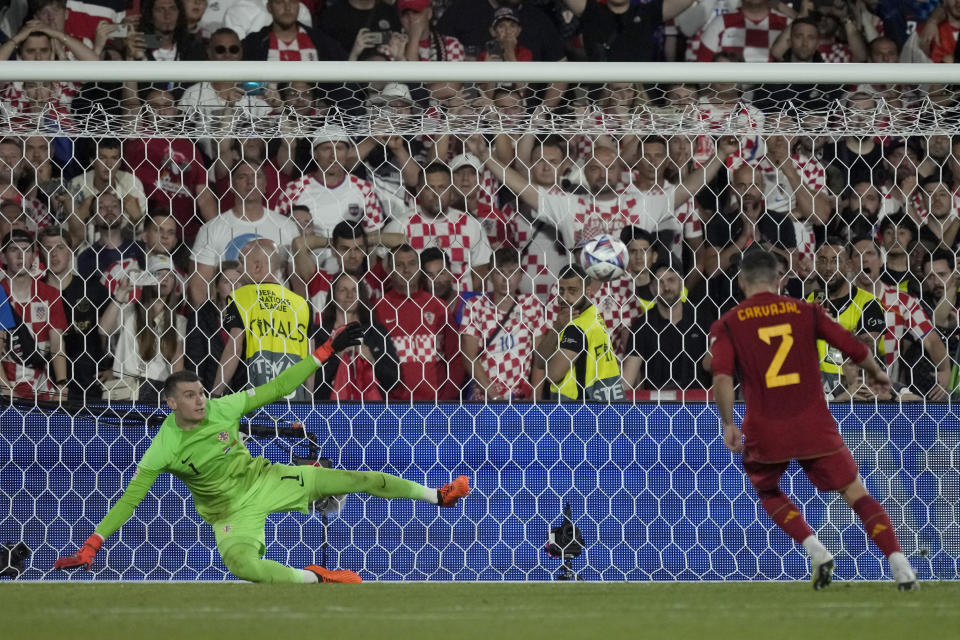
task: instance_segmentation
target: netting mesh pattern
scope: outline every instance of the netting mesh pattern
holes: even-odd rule
[[[960,380],[952,355],[960,345],[954,292],[960,155],[949,133],[957,129],[957,93],[952,86],[575,83],[208,83],[11,83],[12,95],[0,108],[0,232],[27,232],[12,244],[33,250],[26,265],[4,267],[19,290],[13,307],[27,330],[4,342],[4,374],[19,397],[38,400],[156,400],[159,383],[179,366],[197,370],[208,389],[219,393],[261,383],[320,343],[345,316],[333,282],[346,273],[357,283],[358,308],[369,310],[380,345],[376,353],[357,352],[322,373],[296,401],[542,400],[550,393],[533,356],[538,343],[562,329],[557,277],[591,239],[605,233],[637,246],[622,275],[605,283],[592,299],[601,311],[622,369],[626,397],[654,398],[659,391],[706,390],[705,335],[712,321],[740,300],[735,278],[737,260],[750,245],[773,249],[783,261],[783,289],[795,296],[823,299],[832,259],[849,286],[869,290],[883,319],[847,328],[868,335],[893,375],[899,400],[944,400]],[[233,291],[267,276],[246,265],[256,247],[268,253],[268,274],[304,311],[295,333],[307,341],[255,334]],[[658,290],[657,267],[666,264],[677,270],[693,327],[683,343],[649,311],[678,301]],[[521,272],[504,296],[495,292],[494,276],[513,276],[495,261],[497,249],[510,251]],[[826,382],[831,398],[873,399],[855,377]],[[420,258],[421,277],[401,274],[391,254],[407,244]],[[63,318],[47,289],[24,305],[28,274],[61,291]],[[840,245],[848,256],[815,262],[824,245]],[[438,299],[426,302],[400,293],[409,282]],[[70,259],[52,257],[62,240]],[[228,337],[234,330],[245,330],[238,344]],[[844,308],[823,300],[833,316]],[[355,236],[336,236],[339,223]],[[275,315],[255,320],[275,327]]]
[[[476,490],[460,508],[439,511],[430,505],[352,496],[328,525],[329,566],[357,569],[366,580],[546,580],[556,572],[560,562],[543,553],[549,527],[558,523],[566,501],[585,537],[586,551],[572,566],[587,580],[706,580],[800,579],[808,575],[807,562],[798,547],[772,527],[717,433],[715,413],[703,404],[678,405],[551,407],[414,406],[403,410],[352,406],[297,413],[320,439],[322,450],[344,468],[380,470],[436,485],[461,472],[475,478]],[[108,543],[91,573],[62,574],[49,569],[61,550],[78,546],[126,485],[153,431],[140,424],[7,410],[0,417],[0,514],[0,540],[23,540],[35,550],[24,579],[220,580],[229,578],[216,552],[211,529],[198,519],[184,486],[171,476],[162,476],[131,519]],[[921,579],[960,578],[960,531],[958,527],[960,431],[955,413],[942,406],[857,406],[833,409],[870,492],[883,502]],[[794,465],[782,481],[824,543],[837,554],[837,576],[843,579],[881,579],[887,569],[853,514],[838,497],[818,494]],[[267,557],[297,567],[317,560],[324,532],[318,516],[273,514],[266,525]],[[289,463],[289,442],[249,440],[250,453]],[[273,415],[295,421],[296,415],[283,409]],[[261,413],[253,420],[270,424],[271,414]]]
[[[847,326],[871,343],[895,380],[894,394],[878,398],[847,370],[824,381],[829,397],[868,402],[833,406],[869,489],[885,505],[921,578],[960,578],[958,422],[949,401],[959,382],[955,253],[960,225],[960,156],[956,90],[950,86],[832,85],[439,83],[433,84],[213,83],[27,83],[11,83],[0,107],[0,229],[4,238],[5,295],[17,317],[3,315],[3,370],[17,405],[0,416],[0,542],[24,540],[36,553],[24,579],[64,579],[49,570],[55,558],[82,543],[123,490],[154,431],[143,422],[84,418],[85,407],[136,400],[157,406],[159,385],[174,369],[193,369],[216,395],[265,382],[322,343],[359,297],[373,319],[366,343],[323,369],[282,418],[302,418],[340,468],[382,470],[437,486],[464,472],[478,487],[461,510],[353,497],[329,523],[329,563],[381,580],[549,579],[559,565],[542,548],[568,501],[588,546],[573,567],[588,580],[793,579],[807,575],[802,553],[768,521],[717,433],[716,415],[705,404],[528,405],[529,400],[551,400],[534,349],[563,330],[557,277],[599,233],[623,239],[631,253],[623,275],[603,284],[595,298],[616,354],[627,399],[707,399],[707,332],[711,322],[739,301],[735,262],[754,243],[781,257],[782,286],[790,295],[821,300],[833,316],[850,306],[828,301],[827,281],[871,291],[869,319]],[[212,536],[180,482],[164,474],[130,521],[108,541],[93,574],[73,573],[68,579],[226,579]],[[838,575],[847,580],[880,578],[885,565],[842,500],[817,494],[793,467],[782,484],[838,559]],[[277,513],[267,522],[268,557],[298,567],[315,560],[325,538],[318,517]],[[237,304],[239,289],[268,279],[276,279],[266,294],[245,298],[245,311],[268,298],[297,301],[299,317],[262,314],[251,324]],[[287,463],[290,452],[278,441],[250,441],[251,453]],[[682,329],[663,322],[663,308],[683,302]],[[519,275],[493,260],[499,248],[520,263]],[[680,281],[661,287],[661,265],[671,266]],[[73,413],[43,414],[63,402]],[[38,277],[52,288],[27,291]]]

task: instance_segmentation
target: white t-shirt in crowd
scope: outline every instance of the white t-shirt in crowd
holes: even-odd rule
[[[211,83],[206,81],[192,85],[185,90],[178,104],[182,112],[190,116],[201,115],[204,119],[228,116],[232,118],[234,114],[222,112],[227,108],[227,102],[216,92]],[[246,95],[235,104],[239,112],[255,117],[266,117],[271,113],[272,107],[260,96],[252,96]]]
[[[535,216],[557,228],[564,244],[569,248],[602,234],[607,234],[617,237],[624,226],[635,225],[653,233],[665,230],[673,230],[679,227],[673,206],[676,187],[671,185],[647,191],[641,191],[631,185],[614,198],[598,199],[593,196],[551,192],[543,188],[539,189],[539,208]]]
[[[147,215],[147,200],[142,182],[134,174],[120,170],[114,170],[112,189],[121,199],[131,195],[136,199],[142,215]],[[101,192],[94,185],[94,172],[90,170],[73,178],[67,185],[67,190],[73,194],[77,194],[79,201],[96,196]]]
[[[250,241],[261,238],[273,240],[279,247],[289,247],[295,237],[299,236],[299,230],[295,222],[285,216],[269,210],[257,221],[250,221],[239,217],[231,210],[219,215],[203,225],[196,236],[193,255],[195,262],[209,266],[218,266],[223,260],[237,260],[241,249]]]
[[[173,363],[166,359],[159,348],[153,358],[148,363],[140,357],[137,344],[136,315],[132,304],[128,303],[121,306],[119,329],[111,339],[111,346],[115,359],[114,370],[118,377],[133,376],[155,380],[164,380],[173,373]],[[173,316],[175,328],[182,341],[185,337],[187,330],[187,321],[184,316],[177,314]]]
[[[383,215],[381,205],[372,184],[351,174],[347,174],[344,180],[334,186],[326,185],[311,174],[307,174],[302,178],[289,184],[283,194],[282,207],[285,213],[295,206],[306,206],[312,214],[315,234],[330,237],[335,226],[343,220],[355,223],[361,223],[368,233],[380,230],[383,225]]]

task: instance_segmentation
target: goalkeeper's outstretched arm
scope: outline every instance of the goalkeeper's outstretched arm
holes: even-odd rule
[[[326,342],[314,351],[313,355],[290,367],[271,381],[255,388],[247,393],[244,408],[244,413],[248,413],[287,396],[301,386],[317,369],[321,365],[335,353],[352,346],[359,345],[363,334],[363,329],[359,323],[353,323],[334,332]]]
[[[154,483],[160,472],[153,470],[139,468],[118,502],[109,511],[78,551],[74,555],[58,559],[53,566],[57,569],[89,569],[92,564],[97,553],[107,538],[124,524],[132,515],[136,507],[143,499]]]

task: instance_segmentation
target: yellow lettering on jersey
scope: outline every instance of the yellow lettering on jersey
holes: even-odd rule
[[[302,342],[306,340],[306,326],[299,323],[295,326],[289,321],[276,320],[272,318],[268,319],[262,318],[252,320],[250,329],[255,336],[259,338],[270,337],[279,337],[296,341],[297,342]]]
[[[800,383],[800,376],[797,372],[785,374],[780,373],[782,367],[793,344],[792,328],[790,324],[786,323],[765,327],[758,328],[758,337],[769,346],[773,337],[781,337],[781,342],[765,374],[765,380],[768,388],[773,388],[791,385]]]
[[[741,321],[774,315],[791,314],[800,314],[799,310],[794,302],[786,302],[782,301],[778,303],[771,303],[767,305],[759,305],[742,308],[737,310],[737,318]]]

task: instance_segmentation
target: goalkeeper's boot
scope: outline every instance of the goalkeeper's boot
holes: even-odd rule
[[[462,475],[437,490],[438,506],[443,507],[454,507],[460,499],[466,497],[470,491],[469,480],[467,476]]]
[[[889,555],[889,560],[893,576],[899,590],[904,591],[908,591],[917,590],[919,587],[915,573],[903,553],[897,552]]]
[[[828,553],[820,557],[811,557],[812,567],[812,577],[811,581],[814,590],[820,590],[825,588],[831,584],[834,567],[834,557]]]
[[[318,576],[319,583],[343,583],[354,584],[362,582],[362,578],[355,572],[348,570],[331,570],[318,565],[309,565],[304,568],[306,571],[310,571]]]

